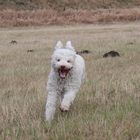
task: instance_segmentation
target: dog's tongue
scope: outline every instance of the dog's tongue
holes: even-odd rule
[[[64,72],[60,72],[60,76],[63,80],[66,76],[66,73]]]
[[[67,75],[68,71],[67,69],[61,69],[60,68],[59,73],[60,78],[64,79]]]

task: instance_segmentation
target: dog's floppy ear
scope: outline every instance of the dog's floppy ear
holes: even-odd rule
[[[55,49],[59,49],[63,47],[63,45],[61,41],[58,41],[56,44]]]
[[[67,41],[66,46],[66,48],[70,50],[75,51],[74,47],[72,45],[71,41]]]

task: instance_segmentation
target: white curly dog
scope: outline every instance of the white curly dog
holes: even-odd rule
[[[62,41],[58,41],[55,47],[55,50],[52,56],[51,69],[51,71],[48,78],[47,88],[48,94],[47,98],[45,116],[46,116],[46,120],[50,122],[53,120],[56,108],[57,100],[60,99],[60,103],[61,103],[60,107],[61,111],[68,111],[75,98],[78,91],[81,85],[81,84],[85,77],[85,64],[84,60],[80,55],[76,54],[76,52],[74,48],[71,43],[71,41],[67,41],[65,48],[61,42]]]

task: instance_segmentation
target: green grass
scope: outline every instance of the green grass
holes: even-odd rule
[[[71,26],[57,26],[21,28],[1,28],[0,41],[0,121],[0,140],[48,140],[60,140],[64,139],[71,140],[94,140],[140,140],[140,58],[140,42],[139,38],[140,34],[140,27],[139,23],[132,23],[130,24],[99,25],[78,25],[73,27]],[[68,113],[63,113],[58,109],[57,109],[54,120],[51,125],[47,124],[44,117],[45,106],[47,94],[46,89],[47,76],[48,76],[50,69],[50,60],[54,45],[59,38],[64,42],[71,39],[76,49],[76,50],[89,49],[93,53],[83,55],[86,61],[87,73],[87,78],[84,84],[83,84],[75,101]],[[115,58],[103,58],[102,55],[111,50],[115,50],[120,53],[121,57]],[[18,44],[10,44],[10,40],[16,40]],[[33,49],[35,52],[27,52],[28,49]]]

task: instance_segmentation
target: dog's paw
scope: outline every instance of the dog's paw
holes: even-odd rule
[[[61,112],[68,112],[69,111],[69,107],[64,105],[61,105],[60,108]]]

